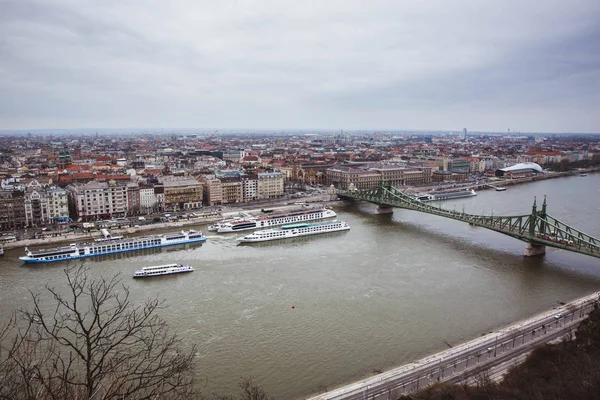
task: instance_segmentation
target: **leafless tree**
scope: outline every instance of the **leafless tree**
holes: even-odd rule
[[[65,268],[66,290],[46,286],[45,295],[31,293],[32,307],[17,311],[6,330],[0,332],[0,399],[29,399],[191,399],[200,397],[194,388],[193,377],[195,346],[185,349],[180,338],[170,333],[166,322],[157,313],[166,306],[157,298],[146,301],[143,305],[133,305],[128,288],[122,284],[117,275],[110,278],[92,278],[84,265]]]
[[[491,377],[490,379],[489,369],[488,369],[484,367],[479,367],[474,370],[472,374],[473,378],[474,386],[481,388],[483,388],[489,386],[492,382]]]

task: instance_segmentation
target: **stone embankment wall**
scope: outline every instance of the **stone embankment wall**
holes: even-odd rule
[[[230,212],[220,212],[208,213],[196,218],[171,222],[151,223],[144,225],[139,225],[132,227],[117,229],[109,229],[112,234],[119,235],[131,234],[139,232],[150,231],[160,231],[191,226],[209,224],[227,218],[238,216],[244,213],[260,213],[261,209],[250,210],[232,207]],[[100,229],[95,229],[88,232],[71,232],[58,236],[40,239],[36,239],[20,240],[3,244],[4,249],[39,246],[60,243],[68,243],[92,241],[101,237]],[[324,201],[319,198],[306,200],[325,205],[340,205],[344,203],[343,201]],[[261,206],[270,208],[283,210],[291,208],[298,208],[298,206],[279,206],[264,204]]]
[[[167,229],[172,228],[181,228],[186,226],[208,224],[224,218],[222,214],[211,214],[204,217],[196,218],[183,221],[163,222],[118,229],[110,229],[111,233],[117,235],[132,234],[138,232]],[[79,232],[75,233],[71,232],[58,236],[40,239],[35,239],[21,240],[4,244],[5,249],[24,247],[45,245],[57,243],[67,243],[91,241],[101,237],[100,230],[93,230],[87,233]]]

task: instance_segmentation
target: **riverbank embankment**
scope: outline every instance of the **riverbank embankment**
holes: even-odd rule
[[[600,299],[600,292],[596,292],[516,323],[496,331],[492,331],[480,337],[416,361],[342,387],[309,398],[309,400],[344,400],[368,398],[372,399],[397,397],[413,393],[439,382],[454,383],[463,382],[475,373],[480,373],[500,363],[506,363],[510,360],[524,360],[522,355],[530,352],[535,346],[558,339],[573,331],[590,312],[598,307]]]
[[[450,184],[424,185],[411,187],[406,190],[410,193],[435,193],[437,194],[462,190],[475,190],[479,191],[495,189],[501,187],[505,188],[511,186],[529,183],[548,179],[552,179],[576,176],[582,173],[592,173],[600,171],[600,168],[588,168],[590,169],[561,172],[548,172],[528,177],[509,179],[511,178],[492,178],[485,181],[473,183],[473,182],[454,183]]]
[[[198,217],[182,220],[169,222],[151,223],[123,228],[113,229],[110,230],[111,234],[118,235],[123,235],[151,231],[164,231],[199,225],[207,225],[223,219],[240,216],[248,214],[253,215],[260,214],[262,209],[247,209],[241,207],[249,207],[248,203],[243,205],[227,207],[228,211],[204,213]],[[4,249],[11,249],[23,247],[30,247],[55,244],[92,241],[102,237],[101,231],[98,228],[87,232],[67,232],[62,235],[44,238],[19,240],[3,244]],[[274,210],[284,211],[292,209],[300,209],[298,205],[281,204],[275,203],[269,204],[261,204],[262,208],[267,207]],[[323,201],[319,199],[311,203],[306,203],[315,206],[333,206],[342,204],[344,201]]]
[[[4,248],[7,249],[23,247],[38,246],[50,244],[68,243],[94,240],[102,237],[100,230],[91,230],[88,232],[68,232],[63,235],[45,238],[19,240],[4,244]],[[118,235],[130,234],[147,231],[158,230],[162,230],[174,228],[180,228],[195,225],[208,224],[223,218],[224,216],[220,214],[217,215],[213,214],[209,216],[180,221],[155,223],[124,228],[114,229],[110,230],[111,234]]]
[[[111,233],[121,235],[150,231],[159,231],[198,225],[210,224],[222,219],[247,214],[260,213],[261,207],[282,210],[287,210],[298,206],[289,204],[289,200],[277,200],[270,202],[253,204],[249,203],[229,205],[223,209],[229,211],[200,213],[199,217],[183,220],[169,222],[151,223],[116,229],[111,229]],[[534,182],[542,180],[573,176],[583,173],[592,173],[600,170],[596,167],[591,169],[563,172],[550,172],[540,175],[516,179],[500,179],[480,184],[462,185],[457,184],[431,187],[413,187],[410,192],[435,190],[439,192],[461,190],[465,189],[484,190],[493,189],[500,186],[504,187],[509,186]],[[101,237],[100,229],[87,232],[70,232],[57,236],[44,238],[19,240],[12,242],[8,242],[3,245],[4,249],[39,246],[51,244],[68,243],[92,240]],[[344,204],[344,201],[329,200],[330,195],[319,195],[303,198],[302,202],[315,205],[319,204],[332,206]]]
[[[534,182],[542,180],[559,178],[566,177],[576,176],[582,173],[590,173],[597,172],[599,169],[590,169],[583,171],[552,172],[541,175],[537,175],[529,177],[520,178],[512,179],[500,179],[484,184],[477,185],[473,188],[480,190],[494,189],[497,187],[503,187],[516,185]]]

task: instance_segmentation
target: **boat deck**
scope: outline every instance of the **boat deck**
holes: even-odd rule
[[[152,235],[148,236],[142,236],[126,238],[96,242],[82,242],[69,246],[65,246],[54,248],[48,248],[33,250],[29,250],[33,256],[43,254],[50,252],[59,252],[71,250],[74,251],[86,246],[93,247],[116,245],[133,242],[134,241],[149,240],[165,238],[167,239],[175,237],[183,237],[182,232],[171,232],[169,233]],[[201,232],[189,232],[190,235],[199,234]]]

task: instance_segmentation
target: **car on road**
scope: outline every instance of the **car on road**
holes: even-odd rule
[[[557,314],[556,315],[555,313],[554,318],[558,320],[558,319],[562,318],[562,314],[560,313]]]

